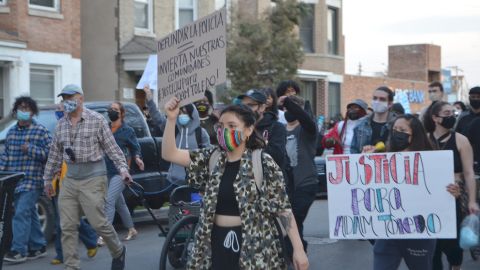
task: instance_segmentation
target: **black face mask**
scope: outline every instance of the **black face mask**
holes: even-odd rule
[[[356,120],[360,118],[361,117],[359,113],[356,111],[348,111],[347,115],[350,120]]]
[[[293,113],[287,111],[284,115],[287,122],[293,122],[297,120],[296,116],[292,114]]]
[[[109,109],[108,111],[108,115],[109,119],[113,122],[119,119],[119,112]]]
[[[394,130],[392,131],[391,140],[392,150],[395,151],[402,151],[406,149],[410,144],[409,140],[410,136],[410,134]]]
[[[209,109],[209,107],[210,107],[208,103],[196,103],[195,105],[199,113],[207,113]]]
[[[442,123],[441,121],[440,125],[447,129],[452,129],[454,126],[456,122],[456,118],[453,114],[452,116],[442,117]]]
[[[469,100],[471,107],[475,109],[479,109],[480,107],[480,100],[476,99],[475,100],[470,98]]]

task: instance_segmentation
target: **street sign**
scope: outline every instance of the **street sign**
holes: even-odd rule
[[[456,221],[455,198],[446,190],[447,185],[454,182],[453,163],[453,155],[451,150],[443,151],[407,152],[340,155],[330,155],[326,157],[328,193],[329,223],[329,229],[330,237],[334,239],[421,239],[456,238],[457,234]]]

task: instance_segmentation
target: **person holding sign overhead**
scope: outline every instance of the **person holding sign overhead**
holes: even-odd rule
[[[374,246],[374,270],[391,270],[398,269],[402,259],[404,259],[409,269],[414,270],[427,270],[432,269],[436,242],[436,239],[376,239]],[[392,130],[389,136],[387,147],[387,151],[392,152],[427,151],[433,149],[421,122],[412,115],[407,114],[398,117],[394,120]],[[458,186],[451,184],[446,188],[454,197],[458,192]],[[375,146],[366,146],[362,149],[364,153],[372,153],[376,151]]]
[[[456,198],[456,206],[457,228],[459,232],[461,222],[468,214],[472,214],[478,212],[479,208],[476,202],[476,185],[474,177],[473,164],[473,153],[472,148],[467,138],[459,133],[452,131],[456,121],[455,111],[453,106],[446,102],[439,101],[427,110],[424,120],[424,125],[434,149],[441,150],[453,150],[455,182],[458,187],[458,191],[454,194]],[[442,260],[442,253],[445,253],[448,261],[454,270],[460,269],[463,261],[463,251],[460,247],[458,234],[456,239],[438,239],[434,259],[433,270],[443,269]]]
[[[175,143],[178,148],[190,150],[209,147],[210,145],[210,138],[208,132],[200,126],[200,120],[198,111],[193,104],[188,104],[180,108],[181,112],[176,120],[175,135]],[[153,100],[153,95],[148,85],[143,88],[146,94],[148,109],[154,123],[163,133],[167,121],[166,116],[157,109],[157,106]],[[173,190],[177,186],[185,184],[186,178],[185,168],[176,164],[171,164],[168,171],[167,180],[170,182],[169,189]]]
[[[279,217],[293,244],[294,249],[293,258],[295,269],[300,270],[308,269],[308,259],[304,251],[286,192],[282,172],[271,156],[261,150],[266,146],[260,135],[254,131],[256,119],[252,110],[243,105],[232,105],[223,110],[216,128],[219,147],[214,147],[188,151],[178,148],[175,143],[175,123],[180,111],[178,98],[173,98],[165,104],[167,119],[162,146],[162,157],[171,162],[188,168],[190,185],[204,190],[204,204],[196,232],[195,242],[186,269],[288,269],[282,254],[282,248],[278,237],[281,236],[275,225],[275,216]],[[263,185],[258,185],[253,172],[255,157],[260,158],[263,171]],[[214,167],[210,170],[211,158],[213,158]]]

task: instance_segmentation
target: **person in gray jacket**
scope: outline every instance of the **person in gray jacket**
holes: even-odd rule
[[[197,149],[210,147],[210,138],[208,132],[203,128],[200,125],[199,113],[193,104],[189,104],[184,106],[180,109],[180,113],[177,119],[176,128],[176,144],[179,149]],[[153,100],[153,96],[151,91],[147,85],[144,89],[146,95],[148,111],[152,119],[152,123],[158,127],[163,133],[166,122],[166,117],[158,110],[157,106]],[[171,164],[169,168],[167,177],[172,187],[186,184],[186,175],[185,168],[179,165]]]

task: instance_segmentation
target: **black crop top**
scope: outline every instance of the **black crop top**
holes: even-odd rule
[[[217,200],[216,214],[222,215],[235,216],[240,216],[238,205],[234,191],[233,183],[237,176],[239,171],[240,165],[240,160],[233,162],[228,162],[226,163],[224,172],[221,178]]]
[[[451,135],[449,139],[445,142],[438,142],[438,145],[439,149],[444,150],[451,150],[453,151],[454,161],[454,171],[455,173],[459,173],[463,172],[463,169],[461,157],[456,143],[456,137],[455,132],[451,132]]]

